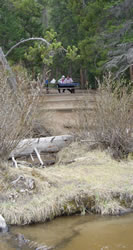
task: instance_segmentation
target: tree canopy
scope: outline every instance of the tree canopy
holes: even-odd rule
[[[8,57],[11,63],[16,63],[20,62],[28,69],[29,73],[34,72],[34,76],[42,72],[43,65],[47,65],[51,70],[51,74],[57,77],[61,74],[70,74],[77,79],[81,77],[83,82],[89,84],[89,87],[95,87],[95,77],[100,77],[107,70],[111,70],[118,75],[125,70],[125,68],[133,63],[133,55],[131,58],[131,50],[133,42],[132,34],[133,20],[132,14],[133,12],[133,1],[129,0],[48,0],[0,0],[0,44],[5,54],[11,47],[22,39],[27,39],[31,37],[38,37],[47,38],[52,44],[47,51],[45,46],[40,42],[31,41],[18,47],[12,51]],[[66,57],[64,57],[64,52],[58,49],[63,46],[67,51]],[[55,53],[56,47],[57,47],[59,53]],[[48,37],[48,33],[51,37],[53,34],[53,38]]]

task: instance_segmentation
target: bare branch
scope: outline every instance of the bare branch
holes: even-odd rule
[[[17,47],[21,44],[26,42],[31,41],[37,40],[42,42],[46,44],[48,46],[52,45],[45,39],[43,38],[29,38],[27,39],[22,40],[10,48],[10,50],[6,53],[5,57],[7,57],[12,50]],[[67,50],[63,48],[62,48],[66,53],[67,51]]]

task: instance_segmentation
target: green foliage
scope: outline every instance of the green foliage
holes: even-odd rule
[[[78,24],[73,13],[72,9],[70,5],[70,1],[68,0],[61,0],[63,1],[57,0],[51,0],[49,1],[50,11],[50,21],[49,25],[57,32],[58,36],[58,40],[62,42],[63,46],[67,51],[67,55],[68,56],[64,57],[65,53],[66,52],[60,53],[54,58],[54,62],[52,66],[52,73],[55,77],[56,74],[58,78],[61,74],[73,74],[74,78],[77,74],[79,78],[79,68],[80,62],[78,54],[80,54],[80,50],[76,51],[74,47],[73,46],[77,47],[78,49]],[[74,61],[74,63],[71,62]]]
[[[32,63],[32,67],[34,64],[34,70],[36,75],[38,73],[37,64],[41,69],[43,65],[44,65],[48,67],[53,64],[53,60],[56,53],[60,50],[62,50],[62,46],[61,42],[58,42],[56,38],[57,34],[52,28],[51,30],[46,32],[46,34],[44,38],[46,40],[49,42],[49,46],[42,42],[34,42],[34,45],[29,47],[29,48],[25,54],[25,58]]]
[[[43,5],[39,4],[39,2],[34,0],[11,0],[13,3],[17,14],[20,19],[21,26],[22,25],[25,29],[25,33],[26,37],[30,37],[35,36],[41,34],[42,30],[41,19],[41,13],[43,9]]]
[[[63,46],[62,48],[62,43],[57,41],[56,36],[57,38],[57,33],[52,29],[48,31],[47,30],[45,37],[43,38],[49,42],[49,46],[42,42],[35,42],[33,46],[30,46],[27,52],[25,52],[25,58],[32,63],[33,61],[34,63],[34,58],[36,58],[36,63],[38,60],[38,64],[42,66],[43,65],[44,65],[48,68],[53,64],[56,54],[64,50]],[[78,48],[77,48],[74,46],[68,46],[67,50],[65,52],[68,59],[73,62],[79,59],[80,57],[80,55],[78,55]]]
[[[42,22],[41,21],[42,15],[42,11],[46,2],[46,0],[34,1],[36,0],[1,0],[0,3],[0,44],[2,47],[5,53],[14,45],[22,39],[28,38],[34,36],[32,37],[38,36],[36,37],[42,36],[43,30]],[[24,53],[27,46],[24,45],[23,48],[21,46],[13,51],[7,59],[16,62],[14,63],[19,62],[19,60],[23,61],[25,64]]]
[[[39,42],[23,44],[12,51],[8,58],[12,63],[21,61],[27,68],[31,72],[37,74],[41,72],[44,64],[51,69],[53,75],[68,74],[68,71],[74,77],[79,78],[80,74],[80,68],[85,69],[87,79],[85,80],[93,79],[97,76],[101,77],[104,70],[104,66],[109,59],[109,50],[115,52],[116,48],[113,44],[129,43],[133,41],[132,26],[128,24],[132,21],[133,7],[133,3],[126,11],[122,6],[122,4],[129,0],[56,0],[0,0],[0,43],[5,53],[15,44],[22,39],[33,37],[44,37],[50,43],[49,47]],[[47,29],[43,21],[45,12],[47,12],[48,18],[48,22]],[[118,67],[113,67],[112,71],[117,71]],[[91,80],[91,85],[93,85]]]
[[[11,1],[7,0],[1,0],[0,3],[0,44],[4,50],[8,50],[16,41],[21,39],[22,37],[23,32],[24,28],[20,25],[19,19],[16,14],[15,9]]]
[[[113,0],[111,1],[107,1],[107,3],[104,8],[104,10],[108,10],[109,9],[113,7],[111,6],[115,6],[121,3],[122,2],[124,1],[122,0]]]
[[[67,47],[67,51],[66,56],[73,62],[76,60],[80,59],[80,55],[78,53],[78,48],[73,45],[72,47],[70,46]]]

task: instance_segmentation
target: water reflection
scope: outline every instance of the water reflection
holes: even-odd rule
[[[79,225],[76,229],[79,233],[78,235],[74,237],[72,241],[67,244],[61,249],[65,250],[114,250],[123,249],[132,250],[133,248],[133,236],[132,238],[133,230],[133,215],[121,217],[110,217],[112,218],[103,217],[88,223],[88,222],[81,226]]]
[[[55,246],[57,250],[116,250],[120,249],[133,250],[133,214],[120,217],[114,217],[88,216],[75,216],[58,218],[50,222],[44,224],[22,227],[12,227],[11,231],[13,235],[18,232],[24,234],[25,238],[29,239],[32,241],[38,242],[40,244],[51,246]],[[13,242],[9,245],[7,241],[0,239],[0,250],[9,250],[16,249]],[[20,248],[23,249],[31,249],[29,248]]]

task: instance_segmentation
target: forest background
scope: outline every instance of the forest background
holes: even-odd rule
[[[133,1],[129,0],[48,0],[0,0],[0,44],[5,54],[9,51],[10,48],[18,42],[33,37],[41,37],[47,39],[52,45],[52,49],[46,50],[46,47],[39,42],[31,41],[22,44],[12,51],[8,56],[8,60],[11,65],[20,64],[26,69],[32,78],[36,78],[40,75],[42,75],[44,70],[50,72],[49,77],[58,79],[63,74],[69,74],[76,80],[81,82],[81,87],[96,88],[96,77],[100,78],[104,72],[112,70],[118,78],[121,73],[125,72],[126,79],[129,79],[129,67],[133,62],[132,52],[133,40]],[[69,58],[71,57],[65,57],[65,49],[68,53],[68,56],[73,51],[78,54],[75,61]],[[58,53],[56,53],[54,48],[58,49]],[[63,50],[59,48],[66,48]]]

